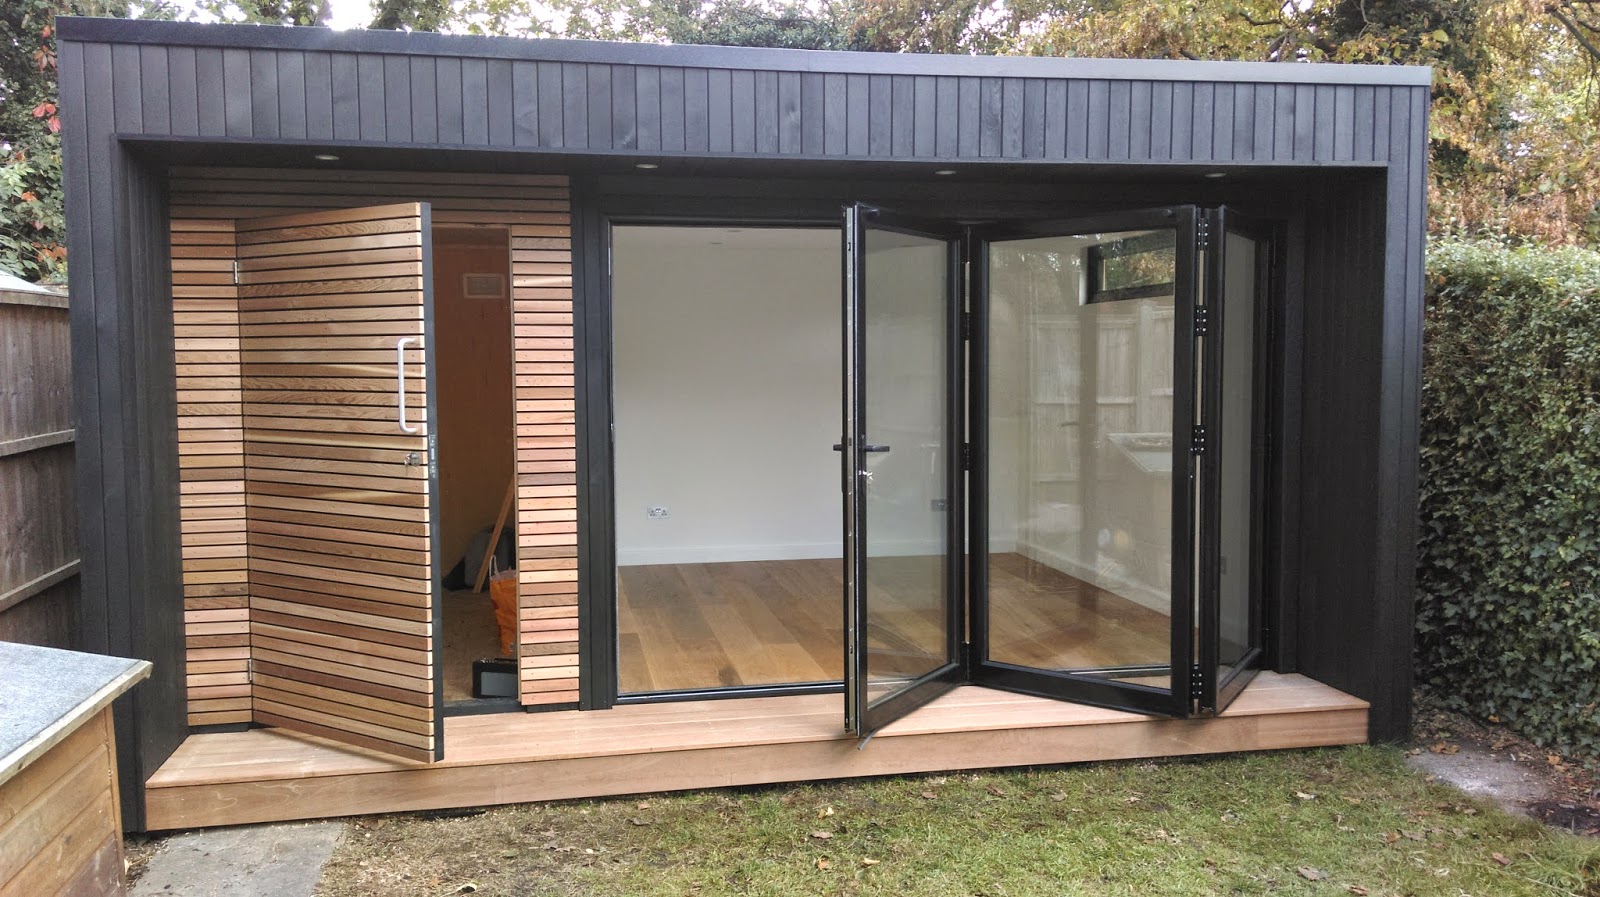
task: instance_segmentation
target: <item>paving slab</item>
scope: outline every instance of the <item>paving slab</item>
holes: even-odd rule
[[[143,874],[130,890],[130,897],[313,897],[324,866],[343,837],[346,825],[339,822],[312,822],[233,827],[182,833],[165,838],[162,849],[152,856]]]
[[[1456,753],[1435,753],[1425,750],[1407,759],[1410,765],[1456,787],[1468,794],[1490,800],[1509,812],[1529,816],[1528,805],[1549,796],[1548,785],[1540,775],[1503,754],[1472,744],[1462,744]]]

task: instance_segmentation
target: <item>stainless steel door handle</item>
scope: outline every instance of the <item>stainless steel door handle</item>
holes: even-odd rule
[[[409,344],[416,342],[416,338],[407,336],[399,338],[396,345],[397,361],[397,388],[398,424],[402,433],[413,434],[419,432],[419,427],[408,425],[407,418],[407,402],[405,379],[405,350]]]

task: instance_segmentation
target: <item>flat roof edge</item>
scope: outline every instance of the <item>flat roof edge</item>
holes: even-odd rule
[[[1429,67],[1298,63],[908,54],[679,45],[459,35],[357,29],[340,31],[319,27],[204,24],[62,16],[56,20],[59,40],[92,43],[462,57],[535,61],[869,75],[901,75],[1327,85],[1430,86],[1432,77]]]

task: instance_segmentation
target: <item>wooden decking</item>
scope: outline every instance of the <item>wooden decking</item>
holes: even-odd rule
[[[591,712],[516,713],[457,717],[447,719],[445,761],[428,766],[275,729],[191,736],[146,784],[147,823],[154,830],[857,776],[1349,744],[1367,740],[1367,703],[1302,676],[1262,673],[1225,714],[1209,720],[1164,720],[972,687],[960,688],[883,731],[861,749],[841,731],[841,699],[836,695],[645,704]]]

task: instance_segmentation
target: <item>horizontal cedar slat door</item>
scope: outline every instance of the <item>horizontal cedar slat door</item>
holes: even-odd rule
[[[442,749],[435,651],[439,636],[438,580],[434,573],[437,491],[432,432],[431,273],[430,208],[423,202],[239,220],[237,224],[242,397],[249,552],[252,713],[255,722],[301,731],[423,762],[441,758]]]

